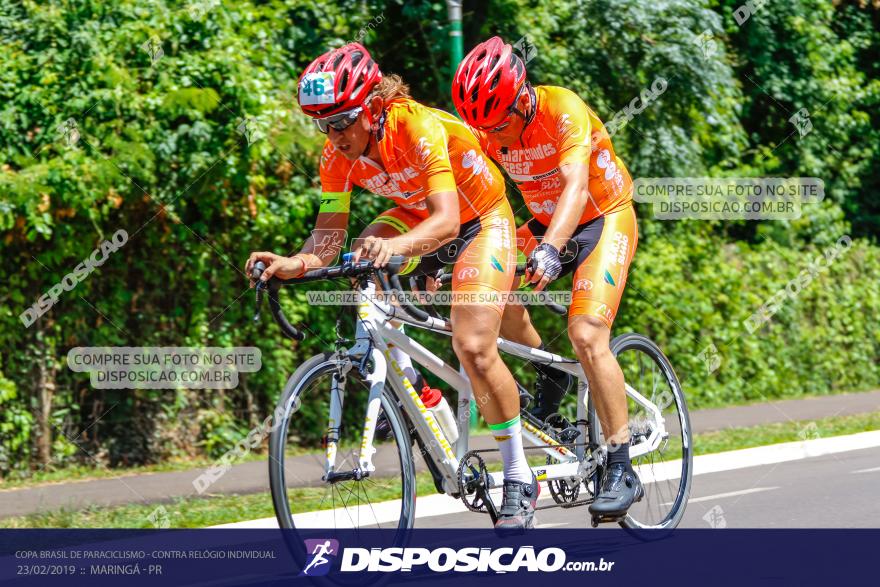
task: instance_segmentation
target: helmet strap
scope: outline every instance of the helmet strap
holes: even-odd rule
[[[374,131],[370,134],[375,134],[377,142],[382,140],[384,138],[385,130],[385,124],[387,116],[387,112],[383,109],[377,121],[373,122],[372,117],[368,117],[368,121],[371,123],[371,127]]]
[[[523,143],[522,137],[527,127],[532,121],[536,115],[537,107],[536,93],[532,85],[528,82],[526,82],[526,88],[529,94],[531,104],[528,112],[522,117],[524,121],[521,131],[520,132],[519,141],[522,145]],[[518,109],[517,112],[519,114]]]
[[[536,114],[537,108],[537,104],[536,93],[533,86],[528,82],[526,82],[527,90],[529,93],[531,105],[530,111],[527,114],[525,120],[525,126],[531,123],[534,118]]]
[[[368,123],[371,129],[371,135],[376,134],[377,141],[381,141],[384,137],[384,128],[386,117],[386,112],[384,105],[380,114],[378,120],[374,119],[366,100],[362,107]]]

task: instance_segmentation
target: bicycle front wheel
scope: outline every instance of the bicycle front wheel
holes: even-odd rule
[[[302,365],[289,379],[275,412],[276,420],[270,437],[269,474],[274,507],[280,527],[288,529],[323,528],[388,528],[407,529],[413,527],[415,502],[415,475],[411,439],[398,403],[387,385],[382,396],[378,422],[384,422],[373,443],[376,450],[372,459],[375,470],[368,473],[361,471],[359,462],[369,385],[348,358],[330,352],[314,357]],[[334,475],[328,480],[327,464],[332,455],[335,439]]]

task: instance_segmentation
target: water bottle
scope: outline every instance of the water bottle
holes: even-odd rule
[[[448,403],[439,389],[433,388],[425,384],[421,392],[421,401],[425,406],[434,416],[450,444],[454,443],[458,439],[459,433],[454,415]]]

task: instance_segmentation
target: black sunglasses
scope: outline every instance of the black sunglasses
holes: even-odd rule
[[[330,127],[339,132],[343,131],[350,127],[357,119],[363,109],[360,105],[350,110],[334,115],[323,118],[313,119],[320,132],[327,135]]]

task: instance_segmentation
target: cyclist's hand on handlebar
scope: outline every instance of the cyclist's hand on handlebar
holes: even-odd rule
[[[526,271],[526,279],[533,284],[537,284],[534,291],[541,291],[552,281],[558,277],[562,269],[559,250],[547,243],[542,243],[531,252],[528,261],[528,267]]]
[[[306,271],[306,265],[304,260],[300,257],[286,257],[269,252],[253,252],[250,256],[246,264],[246,272],[250,277],[253,266],[256,262],[262,261],[267,267],[260,277],[261,281],[267,281],[274,276],[280,279],[288,279],[301,276]],[[251,285],[253,288],[253,280],[251,280]]]
[[[363,259],[373,261],[373,266],[377,268],[385,266],[394,254],[391,244],[389,239],[385,239],[373,236],[368,236],[363,241],[358,249],[354,253],[354,262],[356,263]]]
[[[441,286],[439,279],[429,275],[426,278],[426,284],[425,291],[431,293],[438,291]]]

